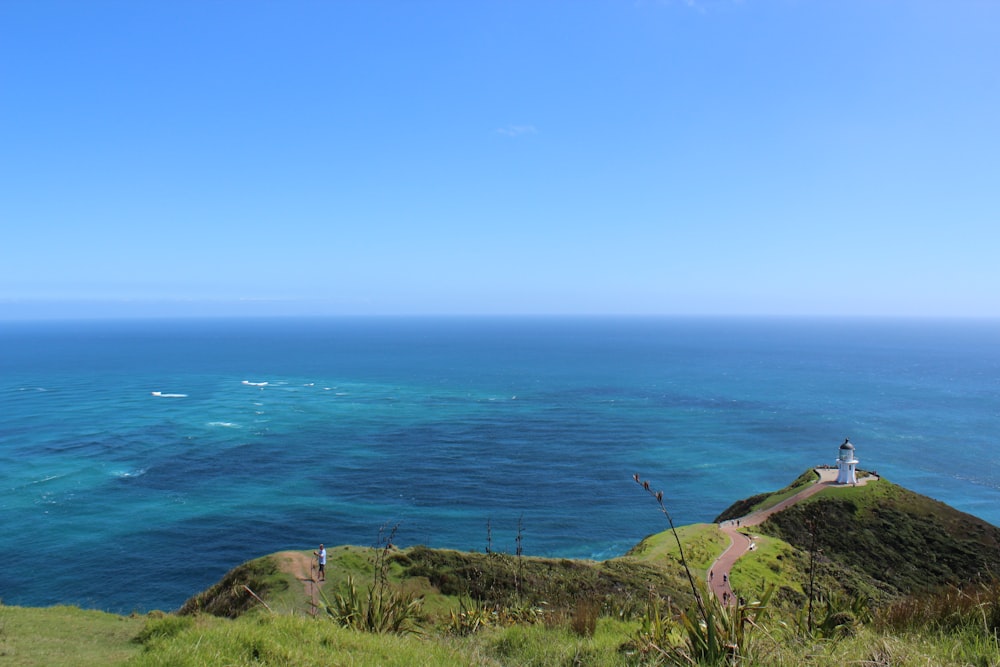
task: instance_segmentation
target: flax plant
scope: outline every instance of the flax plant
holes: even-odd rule
[[[417,624],[421,611],[422,599],[410,593],[397,590],[390,585],[388,571],[388,556],[397,527],[393,527],[388,537],[383,539],[384,530],[380,529],[379,537],[380,547],[376,552],[372,582],[364,595],[359,591],[353,577],[348,577],[345,589],[336,594],[332,603],[323,596],[327,612],[336,623],[342,627],[373,633],[423,634]]]

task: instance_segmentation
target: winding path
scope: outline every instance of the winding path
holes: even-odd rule
[[[838,472],[836,468],[815,468],[818,478],[816,482],[773,506],[768,508],[753,512],[740,518],[724,522],[719,525],[721,531],[729,537],[729,546],[712,564],[709,569],[708,581],[710,588],[719,600],[725,602],[735,599],[729,582],[731,569],[737,560],[755,547],[752,536],[739,531],[743,528],[758,525],[772,515],[785,509],[796,503],[817,493],[830,486],[835,486]],[[872,480],[878,480],[877,476],[872,475],[858,479],[857,486],[863,485]]]

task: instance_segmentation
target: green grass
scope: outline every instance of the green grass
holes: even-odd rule
[[[125,663],[132,667],[163,667],[291,665],[303,666],[348,665],[355,667],[389,667],[477,665],[490,666],[513,665],[590,665],[594,667],[625,665],[619,648],[628,638],[634,624],[604,619],[599,623],[594,637],[579,637],[564,627],[550,628],[534,625],[492,628],[469,637],[457,637],[439,633],[431,638],[364,633],[341,628],[326,620],[294,616],[257,615],[234,620],[201,616],[189,627],[168,636],[155,636],[146,643],[142,652]]]
[[[756,548],[737,561],[730,573],[730,579],[733,589],[746,597],[751,598],[761,595],[770,584],[776,588],[778,599],[800,604],[805,600],[802,582],[807,579],[806,562],[801,553],[782,540],[765,536],[760,536],[755,539]]]
[[[168,637],[154,639],[124,664],[132,667],[301,665],[305,667],[325,665],[349,665],[353,667],[400,666],[453,667],[457,665],[547,667],[551,666],[634,667],[658,664],[655,654],[640,655],[633,646],[637,625],[605,618],[600,620],[594,638],[576,636],[564,626],[526,625],[491,628],[464,638],[439,633],[423,638],[368,634],[339,628],[327,621],[296,616],[254,616],[233,620],[200,616],[190,627]],[[880,632],[865,626],[854,636],[838,640],[814,639],[794,634],[779,618],[769,622],[745,649],[753,660],[741,664],[780,667],[832,667],[846,664],[950,667],[1000,664],[1000,649],[981,635],[919,631],[898,633]]]
[[[466,644],[469,656],[479,656],[490,664],[535,667],[586,665],[592,667],[616,667],[635,663],[633,657],[622,648],[636,630],[633,624],[605,619],[598,623],[595,635],[591,638],[579,637],[563,627],[551,628],[536,625],[530,626],[515,626],[474,638]]]
[[[343,629],[326,620],[294,615],[251,614],[234,620],[203,615],[192,617],[165,616],[125,617],[68,607],[36,608],[0,607],[0,664],[21,667],[39,665],[121,665],[145,667],[300,665],[304,667],[332,665],[363,667],[480,665],[484,667],[519,666],[633,667],[656,664],[628,648],[638,625],[602,617],[594,637],[579,637],[562,624],[489,628],[466,638],[435,631],[425,638],[367,634]],[[854,664],[951,667],[1000,664],[1000,649],[991,634],[966,628],[951,632],[916,627],[900,632],[864,627],[854,636],[834,641],[795,636],[778,617],[748,647],[755,657],[754,664],[788,667]]]
[[[73,665],[78,667],[99,666],[120,662],[139,652],[139,646],[131,641],[146,624],[147,617],[117,615],[65,606],[42,608],[32,608],[0,605],[0,665],[23,667],[38,665]]]
[[[343,664],[358,667],[473,664],[467,660],[460,649],[450,646],[448,642],[430,642],[415,638],[358,632],[341,628],[326,619],[287,615],[255,615],[234,620],[201,616],[193,626],[169,637],[155,639],[145,645],[144,650],[126,663],[131,666],[148,667],[158,666],[183,667],[286,665],[305,667]]]
[[[707,574],[709,566],[725,550],[729,539],[721,532],[716,524],[693,524],[677,528],[678,534],[684,546],[685,555],[692,569],[699,572],[702,577]],[[679,552],[676,541],[669,530],[645,537],[638,545],[629,551],[628,555],[641,561],[654,563],[679,562]]]

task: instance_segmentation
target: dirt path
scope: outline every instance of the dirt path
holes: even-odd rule
[[[302,552],[292,551],[284,551],[276,554],[281,570],[291,573],[297,579],[303,583],[308,607],[307,611],[311,615],[316,615],[320,608],[319,592],[324,583],[316,580],[317,570],[316,559]]]
[[[816,482],[772,507],[751,513],[741,518],[720,523],[720,530],[729,537],[729,546],[712,564],[709,569],[708,583],[712,591],[720,601],[726,602],[735,600],[729,579],[731,570],[737,560],[755,547],[753,536],[740,532],[742,528],[758,525],[774,514],[835,484],[838,473],[837,469],[816,468],[819,478]],[[863,485],[879,477],[869,476],[860,479],[856,485]]]

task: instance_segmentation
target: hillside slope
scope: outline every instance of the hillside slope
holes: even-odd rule
[[[914,594],[949,585],[959,585],[992,578],[1000,573],[1000,529],[978,518],[882,479],[866,486],[829,488],[815,496],[774,515],[757,528],[761,533],[780,538],[802,551],[821,554],[822,559],[853,571],[877,588],[893,595]]]
[[[468,599],[500,606],[542,606],[550,610],[572,610],[581,599],[594,601],[607,610],[618,610],[641,606],[651,593],[686,604],[694,600],[677,562],[667,557],[641,558],[627,556],[600,562],[593,561],[512,556],[508,554],[466,552],[417,546],[402,549],[392,548],[387,551],[357,546],[342,546],[329,549],[326,582],[317,585],[288,569],[290,551],[249,561],[230,571],[219,583],[189,599],[178,612],[183,615],[201,613],[235,618],[261,605],[245,588],[260,594],[270,608],[313,614],[351,579],[365,587],[372,583],[377,574],[379,560],[383,557],[387,581],[423,599],[425,611],[431,616],[446,616]],[[313,584],[320,589],[312,609],[306,592]]]

